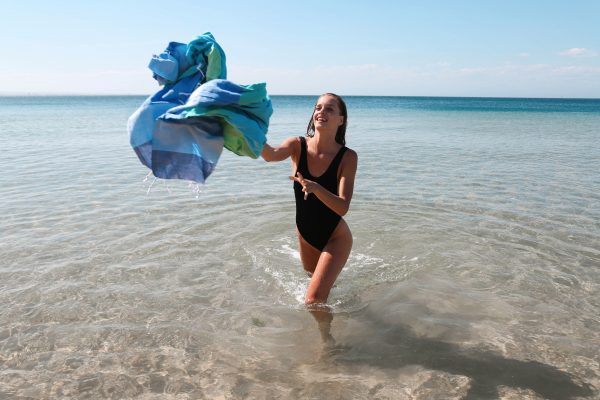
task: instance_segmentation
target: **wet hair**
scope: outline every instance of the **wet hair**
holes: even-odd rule
[[[329,96],[334,97],[336,101],[340,110],[340,114],[344,117],[343,124],[338,127],[335,138],[336,142],[344,146],[346,142],[345,141],[345,136],[348,116],[347,115],[347,108],[345,103],[343,99],[339,96],[335,94],[331,93],[325,93],[318,97],[319,99],[325,96]],[[314,109],[307,127],[306,136],[313,137],[315,132],[314,119],[313,121],[314,113]]]

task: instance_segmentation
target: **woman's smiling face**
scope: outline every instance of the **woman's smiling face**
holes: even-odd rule
[[[337,101],[333,96],[325,95],[319,98],[315,107],[313,115],[313,120],[315,128],[337,130],[338,126],[342,125],[344,121],[344,117],[341,115],[339,106]]]

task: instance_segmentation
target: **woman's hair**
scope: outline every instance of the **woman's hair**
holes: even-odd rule
[[[345,144],[345,136],[348,116],[347,115],[347,108],[345,103],[343,99],[339,96],[335,94],[331,93],[326,93],[319,96],[319,99],[324,96],[330,96],[336,99],[337,103],[340,110],[340,114],[344,117],[343,124],[338,127],[335,138],[336,142],[344,146]],[[313,121],[314,113],[314,109],[307,128],[307,136],[313,137],[315,132],[314,119]]]

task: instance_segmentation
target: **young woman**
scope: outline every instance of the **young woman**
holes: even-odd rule
[[[296,221],[301,259],[305,270],[312,276],[304,299],[306,304],[320,304],[326,302],[331,289],[337,277],[346,263],[352,247],[352,236],[348,226],[342,217],[348,212],[353,193],[354,181],[357,168],[357,153],[345,146],[345,133],[347,125],[347,108],[341,97],[331,93],[326,93],[319,97],[307,128],[307,137],[290,137],[277,147],[265,144],[261,155],[267,161],[281,161],[291,157],[293,174],[290,178],[294,181],[294,189],[296,201]]]

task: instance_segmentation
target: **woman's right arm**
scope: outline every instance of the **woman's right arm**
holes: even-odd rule
[[[282,161],[295,154],[297,150],[296,147],[300,147],[297,145],[298,139],[297,137],[290,137],[282,142],[279,146],[273,147],[265,143],[261,153],[262,158],[267,162],[276,161]]]

